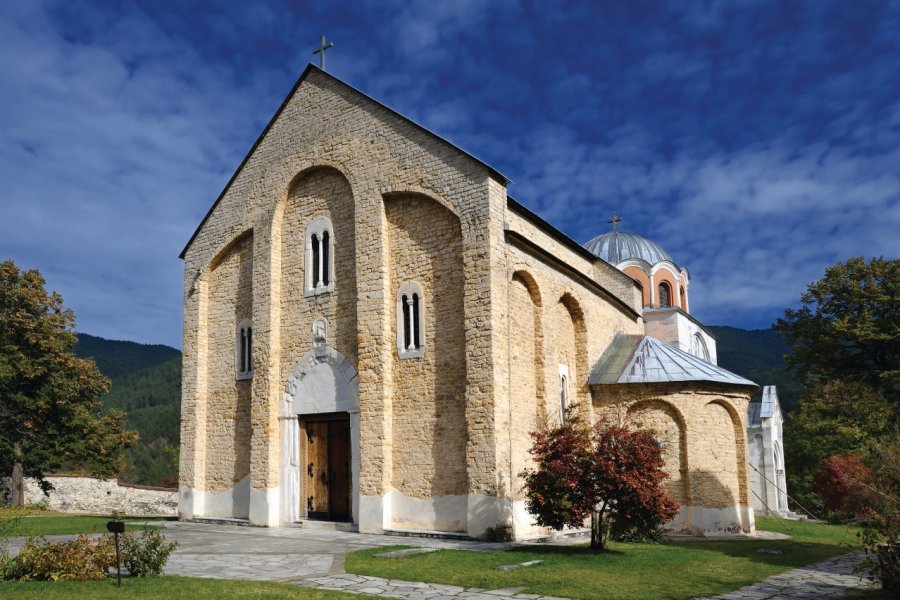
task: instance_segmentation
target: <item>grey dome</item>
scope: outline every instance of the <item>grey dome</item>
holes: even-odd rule
[[[641,259],[652,265],[665,261],[674,262],[670,256],[656,243],[636,234],[614,230],[598,236],[584,244],[584,248],[611,264],[616,265],[625,260],[633,258]]]

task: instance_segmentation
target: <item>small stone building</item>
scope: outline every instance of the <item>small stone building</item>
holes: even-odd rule
[[[774,515],[791,518],[795,516],[788,510],[788,502],[783,452],[783,418],[775,386],[764,386],[761,401],[752,402],[748,405],[747,426],[747,435],[749,442],[750,475],[752,494],[751,502],[756,515]]]
[[[343,521],[364,532],[433,531],[482,538],[501,531],[522,538],[543,533],[527,514],[519,474],[529,463],[530,431],[558,421],[568,405],[577,405],[592,419],[604,415],[653,427],[666,450],[669,487],[683,506],[673,528],[690,533],[752,531],[745,439],[747,403],[756,386],[715,366],[714,354],[700,358],[683,349],[681,320],[702,328],[687,312],[686,272],[673,272],[665,305],[644,290],[648,286],[560,232],[507,194],[508,179],[495,169],[318,68],[309,65],[184,248],[184,361],[179,506],[181,518],[225,518],[274,527],[309,519]],[[659,310],[677,326],[649,331],[650,311]]]

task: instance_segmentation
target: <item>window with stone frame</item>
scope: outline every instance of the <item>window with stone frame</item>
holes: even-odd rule
[[[305,295],[309,296],[332,291],[334,286],[334,251],[335,243],[332,224],[327,217],[318,217],[311,222],[307,229],[306,242]]]
[[[409,281],[400,286],[397,296],[397,338],[398,356],[402,359],[423,357],[425,350],[425,338],[424,334],[425,310],[424,294],[419,283],[414,281]]]
[[[253,358],[252,325],[250,319],[244,319],[240,323],[237,329],[236,340],[236,354],[235,359],[236,375],[236,379],[240,380],[252,378],[253,372]]]

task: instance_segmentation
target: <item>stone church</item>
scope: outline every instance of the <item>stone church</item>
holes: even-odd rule
[[[682,507],[670,529],[689,534],[753,531],[754,523],[748,488],[746,428],[747,402],[756,385],[716,366],[714,337],[689,313],[689,273],[649,240],[613,229],[582,247],[507,194],[508,179],[490,166],[313,65],[308,66],[184,248],[184,352],[179,507],[181,518],[233,519],[270,527],[326,519],[363,532],[432,532],[476,538],[505,535],[523,538],[543,534],[527,513],[519,473],[529,465],[530,431],[558,421],[570,404],[593,420],[603,417],[652,429],[663,447],[671,491]]]

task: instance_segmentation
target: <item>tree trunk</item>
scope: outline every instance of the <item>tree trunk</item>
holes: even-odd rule
[[[597,552],[601,552],[605,550],[608,538],[611,522],[606,503],[601,507],[591,512],[591,539],[590,550]]]
[[[24,485],[23,464],[18,460],[13,463],[12,473],[10,482],[11,502],[12,506],[24,506]],[[21,457],[21,448],[18,444],[14,444],[13,448],[16,458]]]
[[[596,510],[591,513],[591,536],[590,549],[594,551],[601,551],[603,550],[600,534],[600,519]]]

